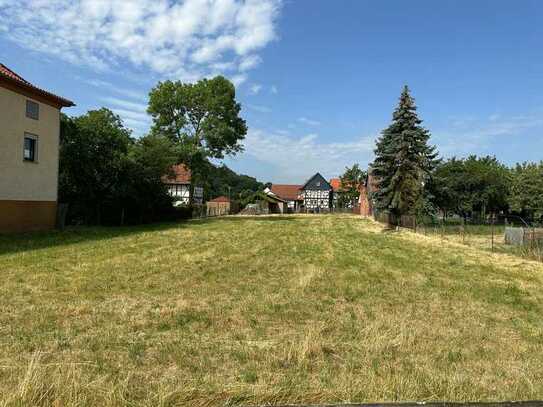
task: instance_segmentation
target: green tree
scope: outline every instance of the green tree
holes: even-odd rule
[[[63,115],[61,119],[60,167],[59,176],[59,196],[60,202],[69,204],[69,216],[72,221],[83,222],[89,224],[101,224],[138,223],[162,219],[173,214],[171,200],[161,179],[176,161],[177,153],[171,141],[165,137],[150,135],[136,140],[132,138],[129,130],[125,128],[120,118],[107,109],[100,109],[75,118],[71,118]]]
[[[170,140],[164,137],[150,134],[143,137],[134,142],[129,151],[129,169],[126,173],[124,188],[117,193],[124,221],[125,208],[130,208],[129,216],[139,223],[160,219],[161,214],[169,212],[172,204],[171,199],[162,180],[163,176],[169,172],[177,159],[176,151]],[[120,194],[124,191],[124,196]]]
[[[62,115],[61,126],[59,172],[59,198],[61,202],[69,202],[79,208],[84,221],[88,223],[101,223],[103,206],[109,203],[114,195],[124,188],[125,177],[128,166],[128,160],[127,155],[130,147],[133,143],[130,130],[124,127],[120,118],[109,110],[104,108],[99,110],[91,111],[84,115],[72,119]]]
[[[415,214],[424,203],[424,188],[432,171],[437,163],[437,154],[434,147],[428,144],[430,133],[421,126],[422,122],[417,115],[414,100],[411,96],[407,85],[402,92],[398,106],[394,112],[392,124],[382,132],[375,150],[375,159],[372,165],[372,174],[376,179],[378,187],[373,196],[375,202],[378,209],[390,211],[393,215],[400,216],[404,214]]]
[[[193,176],[193,181],[201,182],[206,176],[209,159],[221,159],[228,155],[233,155],[243,150],[241,143],[247,132],[247,127],[245,122],[240,116],[241,105],[236,101],[235,88],[233,84],[221,75],[211,79],[203,79],[194,84],[170,81],[160,82],[150,93],[148,111],[151,115],[153,120],[152,133],[168,138],[176,145],[178,153],[178,162],[183,162],[191,169]]]
[[[510,186],[510,170],[495,158],[490,156],[478,157],[472,155],[465,159],[453,158],[438,165],[432,177],[431,188],[436,206],[440,208],[444,214],[451,212],[465,217],[477,215],[484,219],[488,213],[496,213],[508,210],[508,201]]]
[[[355,204],[359,198],[360,190],[360,186],[364,184],[367,173],[359,167],[359,164],[355,164],[351,167],[346,167],[344,173],[340,176],[341,188],[338,199],[338,203],[340,207],[349,207]]]
[[[210,168],[206,171],[208,175],[208,181],[205,185],[206,195],[210,198],[214,198],[221,195],[230,196],[231,199],[242,199],[239,193],[250,191],[253,193],[264,189],[264,185],[253,177],[247,176],[249,175],[238,174],[225,165],[217,166],[210,164]]]
[[[517,164],[515,168],[511,170],[511,193],[508,201],[512,210],[520,214],[524,217],[534,219],[543,219],[543,161],[538,163],[529,163]]]

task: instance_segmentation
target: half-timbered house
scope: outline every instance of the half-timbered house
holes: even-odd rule
[[[328,211],[332,208],[333,202],[333,189],[329,182],[319,173],[317,173],[309,179],[301,188],[301,196],[303,197],[304,207],[307,211],[313,212]]]
[[[169,193],[174,199],[174,204],[183,204],[187,205],[190,203],[191,171],[183,164],[173,165],[171,170],[171,174],[167,175],[162,178],[163,183],[166,184]]]

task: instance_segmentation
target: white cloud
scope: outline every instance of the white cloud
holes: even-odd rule
[[[262,87],[262,85],[258,84],[252,84],[249,89],[250,94],[255,95],[256,95],[261,91]]]
[[[473,117],[457,118],[459,117],[451,118],[446,130],[437,129],[433,133],[435,137],[431,141],[437,143],[439,151],[447,156],[458,154],[461,155],[471,154],[492,153],[491,148],[495,142],[494,138],[506,138],[511,139],[534,129],[543,129],[543,112],[533,112],[522,115],[508,115],[495,114],[483,119]]]
[[[260,64],[262,60],[259,56],[255,55],[250,55],[242,59],[239,65],[239,70],[243,72],[246,71],[253,69]]]
[[[301,123],[311,126],[320,126],[321,124],[321,122],[304,117],[301,117],[297,120]]]
[[[100,100],[104,102],[104,106],[108,108],[121,117],[125,125],[133,130],[136,135],[142,135],[148,131],[151,125],[151,116],[146,112],[147,108],[147,104],[142,102],[141,103],[114,97],[102,97]]]
[[[268,113],[272,112],[272,109],[266,106],[250,104],[245,104],[245,105],[248,109],[256,111],[262,113]]]
[[[247,75],[245,74],[237,74],[230,78],[230,79],[235,86],[238,87],[242,84],[247,80]]]
[[[79,81],[87,84],[107,91],[113,93],[129,98],[134,99],[140,101],[146,100],[147,96],[144,92],[136,90],[119,87],[109,82],[98,79],[92,79],[76,76],[75,78]]]
[[[276,172],[267,176],[274,182],[301,183],[316,172],[320,172],[325,177],[337,176],[343,172],[345,166],[360,163],[363,167],[370,161],[373,153],[375,137],[363,137],[349,142],[321,142],[317,134],[310,134],[300,137],[291,137],[280,131],[270,133],[260,130],[250,130],[244,142],[246,154],[250,155],[260,161],[275,167]]]
[[[272,85],[270,89],[270,92],[273,94],[278,94],[278,88],[274,85]]]
[[[2,7],[0,11],[0,33],[23,47],[57,57],[75,64],[88,65],[96,69],[116,68],[127,61],[137,67],[145,67],[162,76],[174,76],[183,80],[194,80],[215,72],[237,69],[238,74],[254,68],[260,63],[258,52],[276,37],[275,21],[282,0],[81,0],[77,1],[67,0],[0,0]]]
[[[111,104],[120,107],[137,112],[141,112],[146,113],[147,109],[147,104],[142,103],[138,103],[117,98],[113,97],[104,97],[100,99],[108,104]]]

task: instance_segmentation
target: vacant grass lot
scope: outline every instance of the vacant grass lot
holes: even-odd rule
[[[543,265],[520,258],[484,251],[445,240],[404,232],[385,232],[376,224],[356,216],[322,216],[231,218],[135,228],[79,229],[58,233],[0,238],[0,405],[127,405],[192,405],[196,406],[347,401],[543,399]]]

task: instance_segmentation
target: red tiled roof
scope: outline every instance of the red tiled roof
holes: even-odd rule
[[[4,65],[0,63],[0,85],[3,80],[10,84],[16,88],[27,92],[40,98],[40,97],[60,107],[70,107],[75,105],[72,101],[53,94],[35,86],[8,68]]]
[[[162,177],[162,182],[169,184],[191,184],[191,172],[189,168],[183,164],[176,164],[171,169],[173,174],[169,174]]]
[[[333,178],[331,179],[330,180],[330,184],[332,187],[334,192],[340,192],[344,189],[343,188],[340,178]],[[361,184],[358,189],[360,192],[361,190],[366,187],[362,184]]]
[[[337,192],[341,187],[341,180],[338,178],[331,178],[329,182],[332,187],[334,192]]]
[[[28,85],[32,85],[27,81],[23,78],[8,68],[4,65],[0,63],[0,74],[10,77],[10,78],[24,83]]]
[[[218,202],[222,203],[226,202],[226,203],[230,202],[230,199],[228,197],[224,196],[220,196],[218,197],[213,199],[208,202]]]
[[[280,198],[284,200],[297,200],[302,199],[298,196],[300,196],[300,191],[302,187],[301,185],[279,184],[272,184],[271,191]]]

